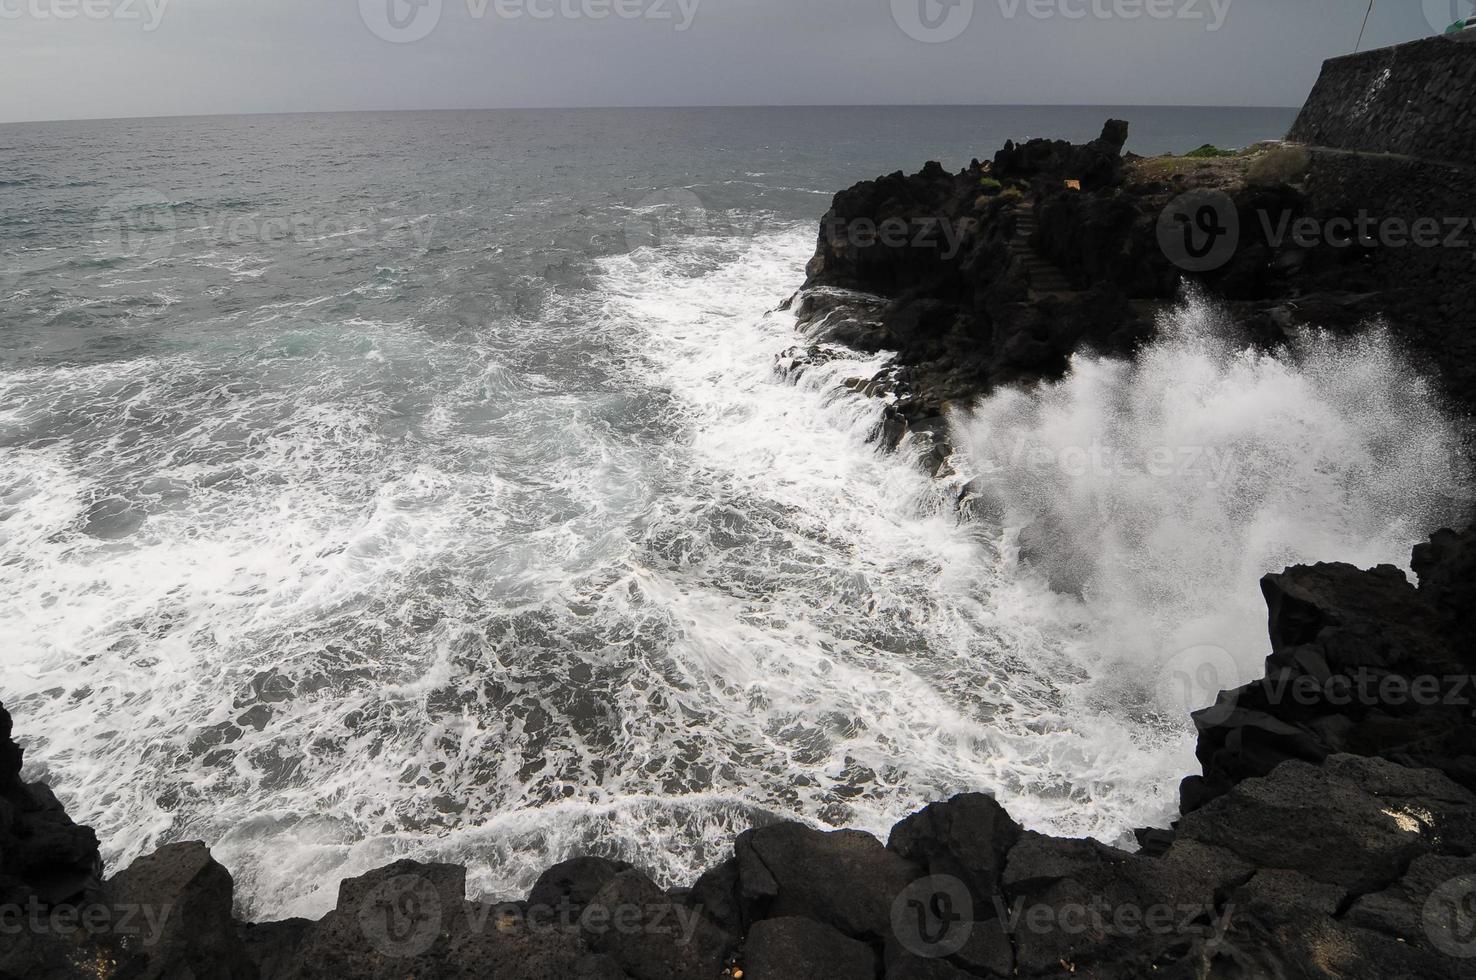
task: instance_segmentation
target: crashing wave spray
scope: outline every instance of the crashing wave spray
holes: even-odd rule
[[[998,521],[1024,572],[1044,577],[1078,622],[1068,658],[1089,676],[1076,691],[1092,708],[1157,712],[1170,727],[1183,708],[1205,707],[1218,692],[1258,677],[1266,650],[1263,606],[1254,582],[1288,565],[1321,561],[1406,565],[1411,545],[1441,525],[1458,522],[1467,512],[1471,483],[1464,436],[1382,327],[1348,339],[1307,331],[1276,353],[1259,352],[1237,341],[1227,316],[1193,295],[1160,319],[1160,337],[1133,362],[1078,355],[1067,379],[1035,389],[999,392],[954,419],[979,510]]]

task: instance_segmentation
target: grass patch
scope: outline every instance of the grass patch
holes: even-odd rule
[[[1194,159],[1204,159],[1230,157],[1236,156],[1237,152],[1233,150],[1227,150],[1221,149],[1211,144],[1205,144],[1187,153],[1183,157]]]

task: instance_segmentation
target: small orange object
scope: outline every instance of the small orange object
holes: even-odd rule
[[[1080,180],[1074,179],[1066,179],[1064,183],[1065,188],[1069,190],[1081,190],[1081,185]]]

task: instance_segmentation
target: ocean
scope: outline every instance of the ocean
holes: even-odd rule
[[[1406,562],[1410,545],[1443,519],[1453,427],[1387,341],[1316,339],[1278,359],[1216,339],[1217,312],[1191,295],[1138,366],[1082,357],[1067,383],[994,397],[956,417],[959,476],[939,481],[871,442],[881,407],[841,386],[879,371],[887,357],[848,353],[789,382],[774,359],[801,339],[780,304],[801,284],[830,195],[852,183],[936,159],[956,170],[1014,137],[1093,138],[1109,115],[1132,121],[1131,150],[1146,154],[1280,137],[1293,110],[984,107],[510,111],[181,118],[0,126],[0,689],[27,750],[28,777],[50,780],[75,819],[96,827],[112,869],[171,840],[203,839],[235,876],[242,913],[258,919],[326,912],[341,880],[403,856],[467,863],[474,894],[514,898],[550,863],[583,852],[624,857],[673,886],[722,859],[739,830],[781,818],[878,832],[921,804],[967,790],[992,791],[1030,828],[1117,842],[1176,813],[1178,779],[1196,769],[1188,710],[1261,673],[1265,620],[1256,579],[1293,561]],[[1169,471],[1060,462],[1085,446],[1183,452]],[[963,479],[989,473],[994,506],[967,520],[955,505]],[[1020,531],[1052,527],[1056,567],[1021,560]]]

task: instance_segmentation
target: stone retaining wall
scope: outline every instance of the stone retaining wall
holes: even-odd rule
[[[1426,159],[1476,165],[1476,30],[1462,34],[1432,38],[1328,60],[1313,91],[1288,136],[1293,141],[1342,149],[1402,154]]]

